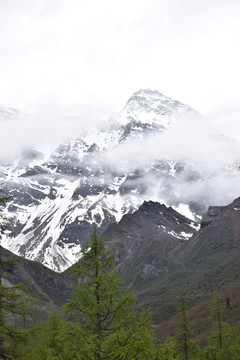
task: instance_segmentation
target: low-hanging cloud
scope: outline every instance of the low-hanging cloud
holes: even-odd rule
[[[239,160],[240,142],[233,138],[230,138],[216,131],[212,125],[207,125],[207,120],[202,117],[189,115],[180,117],[174,120],[170,127],[167,131],[159,133],[154,133],[141,139],[137,138],[130,141],[123,142],[118,145],[104,154],[103,161],[110,164],[114,168],[120,168],[126,171],[144,166],[149,163],[157,159],[163,159],[177,161],[185,161],[189,163],[199,164],[200,167],[211,172],[228,165],[233,164]]]
[[[0,131],[1,135],[0,150],[0,160],[9,160],[19,156],[22,152],[31,148],[44,152],[49,156],[52,151],[61,143],[72,137],[80,137],[92,128],[100,126],[106,116],[106,106],[96,100],[94,107],[89,101],[82,104],[73,104],[70,106],[62,106],[54,98],[41,98],[35,108],[32,114],[17,113],[19,114],[8,117],[1,117],[1,107],[0,110]]]
[[[237,139],[231,138],[219,132],[212,124],[209,120],[198,115],[194,116],[190,113],[189,116],[183,116],[175,119],[168,130],[162,133],[155,133],[141,139],[133,139],[122,143],[102,154],[101,160],[105,165],[119,172],[132,174],[135,169],[143,170],[141,177],[137,181],[145,185],[148,190],[146,193],[149,198],[160,201],[165,199],[169,205],[176,205],[180,202],[200,201],[204,202],[205,206],[212,205],[222,205],[230,202],[240,195],[239,180],[240,173],[238,168],[238,164],[240,160],[240,143]],[[157,164],[159,160],[165,161],[176,167],[179,163],[184,165],[185,170],[181,172],[175,172],[172,177],[166,177],[159,171],[149,171]]]
[[[210,120],[199,115],[190,113],[173,119],[168,130],[160,133],[153,132],[146,136],[128,139],[109,149],[93,155],[91,164],[91,155],[88,156],[89,165],[94,168],[99,166],[105,169],[109,169],[119,175],[124,174],[134,174],[137,168],[141,174],[131,181],[131,186],[144,191],[146,199],[158,201],[164,201],[169,205],[176,205],[181,202],[186,203],[193,201],[201,201],[206,205],[223,205],[230,202],[240,195],[238,166],[240,155],[240,143],[237,139],[224,135],[224,125],[220,130],[216,127],[217,123],[214,118]],[[100,107],[90,111],[90,104],[80,110],[76,107],[67,117],[66,110],[56,106],[43,106],[45,111],[39,111],[34,115],[20,115],[14,118],[0,122],[1,135],[2,139],[0,146],[1,159],[17,157],[24,149],[33,148],[41,151],[48,150],[47,156],[61,143],[72,137],[83,137],[90,129],[98,126],[104,128],[103,121],[99,121]],[[160,161],[174,167],[167,169],[164,176],[164,170],[159,170],[158,166]],[[112,180],[111,176],[105,176],[104,181],[105,185],[109,185]],[[176,170],[182,163],[185,169],[181,173]],[[94,185],[98,183],[98,178],[94,176]],[[115,121],[113,116],[111,122]],[[235,121],[233,117],[229,118]]]

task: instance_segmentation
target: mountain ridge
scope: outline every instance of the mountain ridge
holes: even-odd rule
[[[172,316],[177,310],[176,301],[180,288],[184,287],[191,300],[191,306],[207,299],[219,291],[230,285],[239,282],[240,276],[240,266],[239,262],[240,250],[240,197],[229,204],[224,206],[210,206],[207,213],[202,219],[200,229],[196,231],[186,240],[176,238],[176,224],[181,235],[182,227],[192,225],[189,219],[183,217],[172,209],[167,208],[163,205],[150,202],[144,204],[133,214],[125,215],[118,224],[111,224],[105,234],[107,242],[113,249],[116,256],[116,264],[120,275],[133,289],[137,293],[141,306],[151,307],[155,321],[159,322]],[[167,231],[167,225],[171,227],[172,231]],[[159,225],[165,231],[159,232]]]

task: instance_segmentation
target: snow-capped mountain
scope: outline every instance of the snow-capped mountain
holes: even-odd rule
[[[184,113],[188,111],[193,111],[193,109],[186,105],[176,100],[174,100],[162,94],[156,90],[154,91],[149,89],[147,90],[140,90],[134,93],[132,97],[128,101],[121,114],[121,123],[125,125],[125,124],[131,120],[139,121],[143,123],[156,124],[161,127],[165,128],[169,126],[172,117]]]
[[[7,193],[12,194],[12,199],[4,210],[4,216],[11,219],[8,233],[3,236],[2,245],[14,253],[40,262],[56,271],[63,271],[75,262],[80,256],[81,246],[89,237],[93,224],[97,224],[101,235],[111,223],[118,222],[124,214],[132,213],[146,200],[161,201],[196,221],[204,213],[208,204],[205,197],[188,200],[178,193],[178,183],[182,182],[187,185],[200,182],[201,174],[194,164],[187,163],[178,159],[166,159],[154,154],[145,158],[146,149],[153,136],[160,136],[167,131],[172,119],[184,114],[195,113],[190,107],[163,95],[157,91],[141,90],[133,94],[122,111],[114,120],[107,121],[105,126],[100,129],[92,129],[84,135],[74,137],[59,145],[49,156],[35,149],[26,150],[16,159],[6,162],[0,166],[0,179]]]

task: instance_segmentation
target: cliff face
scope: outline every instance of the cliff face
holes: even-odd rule
[[[197,224],[177,213],[172,209],[154,202],[146,202],[133,214],[125,215],[119,223],[110,225],[105,234],[116,255],[117,266],[121,277],[131,284],[138,296],[141,304],[148,305],[153,309],[154,317],[158,321],[168,318],[176,311],[176,298],[180,288],[184,286],[192,300],[192,304],[200,300],[206,299],[214,293],[235,282],[240,278],[240,265],[239,261],[240,251],[240,197],[227,206],[210,207],[207,213],[202,220],[200,229],[196,232]]]
[[[205,245],[214,249],[220,248],[222,247],[228,249],[240,249],[240,198],[238,198],[230,204],[226,206],[216,207],[218,206],[210,207],[207,213],[203,218],[201,225],[201,231],[198,235],[198,239]]]
[[[146,279],[157,278],[169,272],[174,265],[175,261],[170,256],[173,250],[179,248],[182,244],[190,239],[196,232],[197,224],[189,219],[178,213],[170,207],[169,208],[156,202],[149,201],[143,203],[137,211],[130,215],[125,215],[118,224],[111,224],[104,235],[113,248],[116,255],[116,264],[120,272],[130,281],[131,275],[136,281],[136,278],[142,278]]]

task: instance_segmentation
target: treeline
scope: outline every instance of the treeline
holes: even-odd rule
[[[210,315],[215,323],[215,329],[210,336],[208,345],[200,347],[194,336],[187,314],[188,300],[184,289],[181,290],[177,299],[178,305],[178,332],[176,336],[168,337],[163,343],[154,336],[154,327],[150,320],[150,315],[147,311],[136,312],[136,299],[134,294],[118,280],[117,273],[114,269],[114,261],[112,252],[106,246],[103,240],[97,236],[95,228],[91,237],[84,250],[80,263],[75,265],[76,284],[73,290],[73,296],[64,307],[61,314],[54,313],[50,315],[49,319],[33,327],[27,327],[26,322],[16,329],[14,324],[10,325],[11,321],[8,314],[19,314],[26,320],[28,313],[26,309],[27,299],[20,288],[9,288],[1,284],[0,302],[1,306],[0,317],[0,359],[40,360],[133,360],[137,359],[150,360],[172,360],[176,359],[209,360],[240,360],[240,324],[232,327],[222,319],[224,309],[222,300],[220,296],[215,297]]]
[[[151,325],[148,319],[141,314],[139,319],[134,318],[131,324],[121,329],[116,329],[116,333],[109,333],[104,335],[101,341],[97,333],[85,330],[81,323],[68,321],[61,316],[53,313],[47,321],[41,323],[37,326],[30,329],[22,329],[18,331],[14,347],[14,352],[13,359],[19,359],[54,360],[59,359],[70,360],[89,359],[93,360],[98,359],[112,359],[131,360],[135,359],[158,360],[178,360],[182,359],[201,360],[239,360],[240,356],[240,323],[234,327],[230,327],[228,323],[221,321],[221,309],[220,298],[216,297],[212,315],[216,322],[216,330],[210,335],[208,345],[201,347],[195,339],[185,312],[185,295],[181,294],[179,298],[179,330],[177,335],[166,339],[165,343],[160,343],[159,339],[154,338]]]
[[[191,324],[188,318],[187,307],[188,299],[184,290],[182,289],[178,298],[178,312],[177,333],[175,336],[167,337],[163,343],[158,345],[158,355],[157,359],[166,360],[178,359],[207,360],[235,360],[240,359],[240,321],[234,326],[230,326],[228,322],[222,320],[225,307],[225,299],[219,295],[215,295],[211,301],[212,308],[208,316],[214,321],[214,328],[209,335],[205,345],[200,346],[198,341],[196,339],[196,335],[192,329]]]

